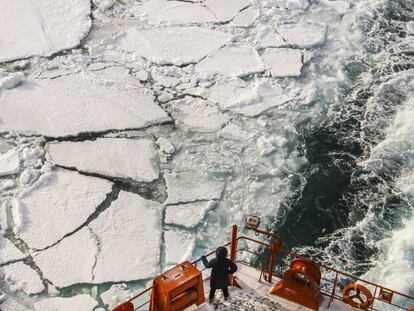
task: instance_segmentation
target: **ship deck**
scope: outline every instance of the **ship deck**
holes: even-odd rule
[[[221,291],[217,292],[215,301],[211,303],[207,302],[199,306],[192,306],[186,309],[189,311],[211,311],[215,310],[224,311],[287,311],[299,311],[312,310],[308,308],[274,295],[270,295],[269,292],[273,285],[281,280],[275,276],[271,283],[264,280],[259,281],[261,271],[244,263],[238,262],[238,272],[235,274],[242,289],[234,287],[229,287],[230,297],[226,302],[223,297]],[[329,297],[324,296],[319,310],[352,311],[353,309],[341,301],[337,300],[332,301],[328,310]],[[208,300],[209,284],[209,278],[205,278],[204,283],[206,301]]]

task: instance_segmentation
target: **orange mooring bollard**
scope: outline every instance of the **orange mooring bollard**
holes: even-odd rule
[[[230,255],[230,260],[235,263],[236,262],[237,254],[237,225],[233,225],[232,228],[231,246]],[[232,285],[237,285],[234,281],[234,277],[235,276],[231,275],[229,277],[229,284]]]

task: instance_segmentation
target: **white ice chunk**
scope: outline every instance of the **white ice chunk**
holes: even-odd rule
[[[174,174],[165,174],[165,179],[168,191],[168,198],[165,204],[173,204],[194,202],[202,200],[220,200],[224,187],[224,182],[217,180],[212,177],[203,174],[196,171],[190,171]]]
[[[115,284],[110,287],[110,289],[104,292],[100,295],[104,304],[108,306],[110,310],[111,310],[119,304],[125,301],[130,298],[133,294],[133,292],[128,287],[126,284]]]
[[[279,47],[286,46],[287,44],[284,40],[278,33],[274,32],[272,28],[269,26],[263,26],[258,29],[258,31],[256,37],[256,44],[257,48],[275,47]]]
[[[228,119],[216,106],[213,102],[200,99],[195,99],[191,97],[184,97],[186,98],[174,101],[169,103],[172,115],[176,122],[187,128],[189,128],[195,131],[204,132],[210,132],[219,130],[226,123]]]
[[[1,235],[0,236],[0,264],[3,264],[12,261],[20,260],[26,257],[13,243]]]
[[[213,101],[219,104],[230,100],[235,97],[247,87],[247,84],[243,80],[239,79],[235,79],[222,83],[217,83],[206,90],[204,96]]]
[[[91,26],[90,13],[90,0],[75,0],[71,1],[61,0],[39,0],[35,1],[27,0],[15,0],[11,1],[3,0],[0,3],[0,32],[1,36],[0,47],[0,62],[9,61],[21,58],[25,58],[36,55],[45,56],[49,56],[61,50],[72,48],[78,45],[83,37],[86,36]]]
[[[41,279],[37,273],[30,267],[22,262],[11,263],[0,268],[0,275],[2,279],[6,281],[12,292],[21,291],[25,292],[27,294],[37,294],[43,291],[44,287]]]
[[[350,3],[348,1],[338,0],[334,1],[330,0],[323,0],[322,2],[327,5],[335,9],[338,13],[343,14],[344,14],[348,11],[350,7]]]
[[[93,141],[52,143],[47,145],[48,151],[48,160],[56,164],[66,167],[73,167],[80,171],[99,174],[106,176],[121,178],[132,179],[139,182],[150,182],[158,178],[159,172],[154,144],[151,140],[145,139],[140,140],[121,138],[99,138]]]
[[[295,77],[301,75],[301,69],[303,65],[302,60],[302,54],[301,50],[280,48],[281,49],[267,49],[262,57],[263,61],[270,67],[272,76],[275,77]]]
[[[23,73],[17,72],[19,73],[16,73],[10,74],[2,78],[0,76],[0,91],[13,88],[23,81],[25,77]]]
[[[279,85],[271,85],[265,82],[256,82],[255,87],[247,89],[241,92],[237,97],[225,102],[220,105],[222,109],[226,109],[248,116],[257,116],[261,114],[271,108],[282,105],[291,99],[289,96],[285,95],[282,89]]]
[[[170,230],[164,232],[165,241],[166,249],[165,248],[166,256],[166,264],[176,264],[191,259],[192,253],[195,246],[195,237],[189,234],[183,232],[179,232]]]
[[[247,7],[251,3],[247,0],[207,0],[202,3],[213,11],[215,16],[217,17],[219,21],[224,22],[230,21],[238,12]]]
[[[196,202],[174,205],[170,205],[166,207],[165,222],[167,224],[182,226],[189,228],[193,228],[199,224],[205,217],[208,211],[209,211],[216,207],[217,203],[216,201],[204,201],[200,202]]]
[[[262,71],[263,67],[261,60],[255,49],[248,44],[242,44],[240,45],[229,45],[222,48],[207,57],[197,64],[195,68],[197,72],[219,73],[228,76],[239,77]]]
[[[162,22],[189,23],[217,22],[219,21],[213,11],[202,5],[197,3],[176,1],[158,0],[151,0],[143,4],[142,11],[135,8],[133,8],[133,13],[136,15],[141,12],[147,16],[151,24],[158,24]]]
[[[103,11],[108,9],[112,7],[115,3],[115,1],[113,0],[93,0],[93,2],[99,9],[103,10]]]
[[[167,154],[173,154],[176,150],[175,146],[168,140],[162,137],[159,137],[156,142],[159,148],[159,150]]]
[[[256,144],[258,150],[261,156],[265,157],[269,155],[278,149],[286,147],[288,141],[285,137],[279,136],[272,136],[268,137],[262,136],[257,139]]]
[[[91,311],[97,306],[97,302],[90,296],[86,294],[83,294],[68,298],[59,297],[45,299],[35,303],[34,308],[35,311],[74,311],[72,310],[81,311]]]
[[[14,149],[12,149],[6,152],[7,153],[0,154],[0,177],[15,174],[19,172],[20,168],[20,161],[18,152]]]
[[[2,120],[1,129],[32,133],[55,137],[73,135],[86,132],[96,132],[117,129],[139,128],[168,121],[169,117],[154,101],[151,96],[136,88],[114,90],[106,86],[93,83],[84,78],[83,74],[76,74],[49,80],[37,80],[23,83],[20,87],[5,91],[0,98],[0,119]]]
[[[280,35],[287,41],[289,45],[301,48],[309,48],[315,46],[324,44],[326,35],[326,26],[325,24],[310,22],[304,22],[297,24],[287,24],[278,26],[277,29]]]
[[[241,12],[232,20],[232,24],[233,24],[240,27],[250,27],[255,21],[258,17],[260,13],[258,9],[253,7],[249,7]]]
[[[93,269],[95,262],[98,248],[96,239],[88,228],[83,228],[74,234],[64,239],[54,246],[40,252],[32,253],[33,260],[43,273],[44,277],[51,281],[56,286],[61,288],[80,283],[91,283],[93,278]]]
[[[131,29],[119,37],[118,42],[119,47],[134,53],[147,59],[157,64],[174,64],[178,65],[196,63],[202,58],[219,48],[231,40],[232,35],[224,32],[196,27],[169,27],[165,28],[136,29]]]
[[[89,226],[100,242],[100,249],[94,271],[94,283],[114,282],[138,280],[151,277],[158,271],[159,265],[159,247],[161,235],[161,221],[160,217],[161,211],[161,204],[147,200],[135,194],[127,192],[121,191],[117,200],[111,204],[111,206],[101,213],[98,218],[91,222]]]
[[[310,4],[310,0],[267,0],[266,2],[267,6],[273,7],[275,6],[286,9],[291,10],[304,10],[308,8]]]
[[[249,138],[250,134],[237,125],[235,124],[228,124],[222,129],[217,133],[218,137],[224,137],[224,138],[237,140],[244,141]]]
[[[413,35],[414,35],[414,21],[411,21],[407,23],[407,30],[408,34]]]
[[[57,242],[67,234],[73,231],[83,224],[96,208],[105,198],[112,188],[112,184],[107,180],[81,175],[75,172],[63,170],[57,170],[43,175],[27,193],[17,199],[17,203],[13,208],[14,221],[20,224],[15,229],[16,234],[25,241],[30,248],[35,249],[41,249],[51,245]]]

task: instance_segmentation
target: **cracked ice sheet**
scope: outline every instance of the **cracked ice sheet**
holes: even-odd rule
[[[219,110],[213,102],[187,96],[183,99],[177,100],[169,102],[168,105],[172,115],[176,122],[186,128],[200,132],[212,132],[217,131],[225,125],[229,118]]]
[[[119,36],[115,44],[121,48],[136,54],[154,63],[162,65],[167,64],[183,65],[197,62],[204,57],[224,45],[232,39],[233,35],[223,32],[197,27],[167,27],[163,28],[141,29],[131,29]]]
[[[75,135],[80,133],[105,131],[113,129],[118,130],[134,128],[140,128],[151,125],[162,123],[171,120],[168,116],[154,101],[151,95],[138,88],[120,89],[113,90],[107,86],[91,82],[82,74],[74,74],[50,80],[39,80],[27,81],[17,88],[4,91],[0,99],[0,118],[3,122],[0,128],[24,133],[31,133],[55,137]]]
[[[19,155],[17,150],[12,149],[6,152],[7,153],[0,154],[0,177],[15,174],[19,172],[20,168],[20,162]]]
[[[78,295],[73,297],[67,298],[58,297],[45,299],[35,303],[34,306],[34,311],[74,311],[72,310],[81,311],[90,311],[94,309],[98,303],[90,296],[86,294],[81,294],[83,295]]]
[[[263,70],[263,66],[260,58],[255,49],[248,44],[233,45],[228,45],[218,50],[204,59],[194,67],[197,72],[218,73],[226,76],[235,77],[240,77],[259,72]]]
[[[276,28],[278,32],[286,41],[290,45],[295,47],[304,48],[310,48],[316,46],[321,45],[325,43],[326,33],[326,25],[321,23],[307,22],[303,22],[298,24],[291,24],[281,25]]]
[[[45,277],[58,287],[65,287],[80,283],[92,283],[96,284],[108,282],[117,282],[139,280],[149,278],[159,271],[159,246],[161,234],[161,205],[155,202],[144,199],[138,195],[127,192],[121,191],[117,200],[114,202],[86,227],[77,232],[71,236],[64,239],[54,246],[43,251],[33,254],[33,259],[42,271]]]
[[[166,261],[167,264],[176,265],[174,264],[180,263],[187,260],[190,260],[195,246],[195,239],[194,235],[191,235],[187,233],[177,231],[169,230],[164,232],[165,243]]]
[[[8,262],[20,260],[26,257],[12,242],[4,237],[4,236],[0,235],[0,264],[3,264]]]
[[[107,195],[112,189],[112,183],[106,180],[82,175],[76,172],[59,169],[59,170],[46,173],[25,193],[20,197],[16,199],[15,205],[12,209],[14,222],[18,225],[14,228],[16,235],[25,241],[30,248],[35,249],[42,249],[51,245],[63,238],[66,234],[71,232],[81,226],[94,211],[99,204],[103,202]]]
[[[72,48],[78,45],[82,38],[86,36],[91,26],[90,13],[90,2],[87,0],[74,0],[70,1],[62,0],[39,0],[35,1],[27,0],[18,0],[10,1],[2,0],[0,3],[0,31],[1,35],[0,48],[0,62],[15,60],[21,58],[25,58],[36,55],[43,56],[49,56],[61,50]]]
[[[159,266],[159,249],[161,234],[161,204],[143,198],[137,194],[121,191],[117,200],[112,203],[110,207],[100,214],[98,218],[91,222],[89,226],[100,242],[100,252],[98,253],[96,265],[94,271],[94,283],[115,282],[145,279],[151,277],[158,272]]]
[[[150,24],[158,24],[162,22],[177,23],[201,23],[210,22],[221,23],[230,21],[238,12],[248,6],[249,2],[245,0],[226,0],[214,1],[209,0],[202,3],[203,4],[179,1],[151,0],[146,2],[141,6],[140,4],[132,8],[131,13],[136,16],[142,15],[148,17]]]
[[[131,179],[140,182],[151,182],[159,177],[159,171],[157,161],[157,157],[153,142],[147,139],[140,140],[121,138],[99,138],[93,141],[51,143],[47,145],[48,153],[48,160],[58,165],[66,167],[74,167],[80,171],[119,178]]]
[[[264,63],[270,67],[271,73],[273,77],[297,77],[301,75],[301,69],[303,65],[302,60],[303,56],[301,51],[296,49],[289,49],[281,48],[277,49],[275,48],[271,48],[266,50],[262,57]]]
[[[265,82],[260,81],[256,81],[255,85],[251,88],[246,89],[240,92],[239,95],[225,102],[219,102],[220,107],[243,115],[253,117],[261,114],[271,108],[279,106],[285,103],[291,99],[289,96],[285,95],[282,89],[279,85],[271,85]]]
[[[28,311],[30,310],[18,302],[10,298],[7,298],[3,301],[1,301],[2,300],[1,297],[0,296],[0,310],[9,311]]]
[[[121,303],[124,302],[134,295],[132,294],[134,294],[131,290],[126,284],[115,284],[110,287],[110,289],[102,293],[100,296],[104,304],[105,305],[109,306],[109,310],[115,307]]]
[[[189,203],[174,205],[170,205],[166,207],[165,219],[165,223],[173,225],[183,226],[190,229],[198,225],[205,217],[208,212],[216,207],[218,203],[217,201],[204,201],[202,202],[197,202]]]
[[[220,200],[224,187],[224,182],[197,171],[189,171],[173,174],[165,174],[164,178],[166,182],[168,197],[166,204],[176,204],[212,200]]]
[[[22,262],[18,262],[10,264],[0,267],[0,275],[2,279],[6,281],[12,292],[22,291],[29,295],[34,294],[38,294],[44,290],[44,286],[38,274],[30,267]]]

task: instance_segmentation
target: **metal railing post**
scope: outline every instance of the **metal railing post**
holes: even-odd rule
[[[237,244],[237,225],[233,225],[232,228],[232,233],[231,246],[230,257],[231,261],[236,262]]]
[[[276,243],[273,241],[271,245],[271,252],[269,265],[268,276],[268,282],[271,283],[272,279],[273,272],[274,256],[275,252],[276,254]]]

